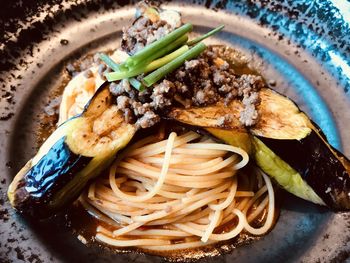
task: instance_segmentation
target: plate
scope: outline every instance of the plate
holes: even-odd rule
[[[46,1],[5,1],[1,9],[0,23],[5,30],[0,37],[0,78],[2,84],[0,106],[0,223],[0,262],[122,262],[126,261],[141,262],[163,262],[164,258],[135,253],[125,254],[114,254],[100,248],[86,248],[68,229],[61,218],[40,223],[23,219],[12,210],[6,197],[6,188],[18,170],[35,152],[37,131],[42,114],[48,114],[59,101],[50,99],[63,81],[61,73],[67,63],[87,54],[118,47],[122,27],[129,25],[133,18],[135,8],[127,1],[50,0]],[[211,43],[224,43],[241,51],[277,90],[289,96],[321,126],[331,143],[350,157],[350,103],[349,99],[350,79],[350,13],[350,5],[345,1],[295,1],[291,2],[247,1],[187,1],[165,2],[164,7],[181,11],[184,21],[194,23],[196,33],[202,33],[219,24],[226,24],[225,30],[211,39]],[[308,203],[284,193],[284,197],[279,221],[269,234],[250,244],[233,250],[228,246],[215,250],[216,256],[205,258],[206,262],[342,262],[350,258],[350,213],[332,213],[326,209]]]

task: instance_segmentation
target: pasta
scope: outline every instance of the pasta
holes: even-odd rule
[[[159,141],[156,136],[149,136],[137,142],[126,150],[113,164],[110,168],[108,178],[102,176],[90,185],[88,191],[79,198],[82,204],[92,215],[97,215],[101,223],[96,230],[96,239],[101,242],[115,247],[138,247],[144,249],[162,251],[192,248],[227,240],[235,237],[243,231],[256,235],[261,235],[267,232],[273,224],[274,212],[274,192],[270,179],[264,174],[257,172],[250,175],[240,174],[239,170],[246,166],[249,160],[248,154],[239,148],[224,144],[218,143],[209,138],[193,132],[188,132],[179,136],[173,131],[167,139]],[[265,218],[262,226],[255,228],[250,224],[261,215]]]

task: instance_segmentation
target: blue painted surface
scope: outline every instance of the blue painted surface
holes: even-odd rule
[[[275,35],[280,39],[287,39],[295,44],[304,50],[306,50],[320,62],[325,69],[332,73],[334,77],[339,83],[346,95],[350,99],[350,33],[350,3],[345,0],[339,0],[327,1],[323,0],[307,1],[303,0],[287,1],[267,1],[247,2],[242,0],[236,1],[227,1],[226,7],[240,15],[248,17],[254,20],[259,24],[265,27],[273,29]]]

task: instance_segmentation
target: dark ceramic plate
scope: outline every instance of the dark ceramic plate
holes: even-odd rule
[[[75,238],[65,227],[57,226],[57,221],[44,223],[26,222],[11,209],[5,194],[8,185],[16,172],[35,151],[35,139],[39,117],[47,108],[47,103],[55,104],[47,98],[59,85],[64,64],[91,52],[117,47],[122,27],[129,24],[134,14],[134,8],[124,1],[55,0],[43,1],[2,1],[0,9],[0,56],[1,62],[0,135],[1,184],[0,195],[0,262],[121,262],[125,261],[144,262],[162,262],[163,258],[136,254],[115,255],[100,249],[88,249]],[[344,0],[324,1],[286,1],[271,3],[264,1],[203,1],[166,2],[164,6],[181,11],[184,20],[193,23],[197,32],[203,32],[219,24],[226,24],[225,31],[217,35],[213,41],[227,44],[239,49],[249,58],[253,59],[255,67],[269,80],[275,80],[276,89],[294,99],[324,130],[330,142],[350,157],[350,103],[349,99],[350,77],[350,4]],[[203,260],[209,262],[317,262],[342,262],[348,260],[350,253],[350,214],[343,213],[336,214],[286,194],[279,220],[272,232],[257,241],[227,253],[224,248],[217,251],[218,256]]]

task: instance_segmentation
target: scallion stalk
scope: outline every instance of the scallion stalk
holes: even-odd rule
[[[135,65],[144,61],[158,51],[171,43],[180,37],[192,30],[193,26],[192,25],[188,23],[178,28],[160,39],[152,43],[141,50],[134,55],[130,57],[126,60],[126,64],[130,67],[135,66]]]
[[[99,56],[101,60],[105,62],[107,66],[108,66],[112,69],[117,72],[120,72],[121,68],[120,65],[113,61],[108,55],[101,53],[100,52]],[[144,90],[145,88],[143,84],[141,82],[134,78],[130,78],[129,81],[132,86],[136,89],[140,91]]]
[[[145,71],[143,72],[147,73],[159,68],[163,66],[173,60],[180,56],[189,50],[189,49],[188,45],[185,45],[183,46],[171,53],[167,55],[152,62],[148,65],[145,67]]]
[[[127,72],[123,71],[114,72],[108,73],[104,76],[106,76],[108,81],[114,81],[133,77],[139,75],[143,73],[147,73],[163,66],[180,56],[189,50],[188,46],[186,45],[163,57],[156,60],[145,66],[138,67],[133,70]]]
[[[130,78],[129,81],[130,84],[136,89],[141,92],[141,91],[145,90],[145,87],[141,82],[134,78]]]
[[[184,44],[188,41],[188,37],[186,33],[185,35],[184,35],[180,37],[170,44],[156,52],[144,61],[143,60],[142,65],[144,65],[148,64],[155,60],[156,59],[163,57]],[[130,70],[134,70],[136,68],[140,67],[141,65],[135,65],[134,67],[130,67]]]
[[[101,53],[100,52],[99,56],[101,60],[105,62],[106,65],[115,71],[119,71],[120,69],[119,64],[118,64],[111,59],[108,55]]]
[[[186,60],[189,60],[195,57],[196,57],[206,49],[206,45],[203,43],[199,43],[180,56],[163,66],[159,68],[145,77],[143,79],[143,83],[147,86],[145,87],[150,87],[161,79],[168,74],[173,71],[180,67]]]
[[[224,25],[222,25],[218,27],[199,37],[195,38],[195,39],[188,42],[186,43],[191,46],[192,45],[196,44],[209,37],[215,34],[220,31],[224,28]]]

